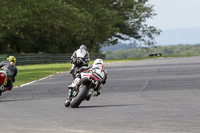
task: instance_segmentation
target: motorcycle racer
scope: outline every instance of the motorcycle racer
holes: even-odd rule
[[[4,90],[10,90],[8,91],[12,90],[13,86],[13,82],[15,82],[15,77],[17,74],[16,59],[14,56],[9,56],[6,61],[2,61],[0,64],[0,68],[3,69],[3,68],[7,69],[8,77],[9,77],[7,81],[7,85],[5,87],[7,88]],[[2,91],[0,94],[1,96]]]
[[[77,87],[80,86],[81,82],[81,72],[88,71],[92,71],[94,76],[98,79],[99,83],[97,89],[96,87],[92,93],[90,91],[87,95],[88,98],[87,99],[89,100],[91,96],[96,96],[100,95],[102,86],[103,85],[106,83],[107,77],[107,72],[104,67],[103,60],[101,59],[96,59],[93,64],[88,67],[83,67],[77,70],[77,74],[76,77],[71,84],[71,85],[68,86],[69,91],[68,96],[68,97],[65,103],[68,103],[72,94],[71,94],[73,89],[79,88]]]
[[[90,61],[89,54],[87,50],[85,45],[81,45],[79,49],[78,49],[73,53],[71,57],[72,63],[72,65],[70,73],[72,73],[72,72],[75,67],[75,62],[76,58],[79,58],[77,57],[84,59],[82,60],[86,61],[86,64],[83,65],[88,66],[88,62]]]

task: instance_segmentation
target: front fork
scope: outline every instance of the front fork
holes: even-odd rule
[[[79,87],[75,89],[71,89],[73,88],[69,89],[68,95],[68,98],[69,100],[72,99],[72,98],[77,96],[78,94],[78,92],[82,86],[82,85],[83,84],[79,85]]]
[[[68,94],[68,98],[71,97],[72,97],[72,89],[69,89]]]

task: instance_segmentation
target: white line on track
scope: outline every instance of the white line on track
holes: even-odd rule
[[[52,77],[54,75],[50,75],[50,76],[42,78],[41,79],[32,81],[28,83],[23,84],[19,86],[13,88],[18,88],[26,86],[39,81]]]
[[[23,84],[16,87],[12,87],[14,88],[18,88],[26,86],[39,81],[49,78],[55,75],[55,74],[54,74],[51,75],[46,77],[36,80]],[[55,73],[58,74],[63,73],[67,73],[65,72],[57,72],[59,73]]]

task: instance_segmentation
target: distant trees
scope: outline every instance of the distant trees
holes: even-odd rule
[[[154,40],[154,36],[159,34],[161,31],[156,28],[145,24],[146,19],[151,18],[155,15],[153,12],[153,6],[147,4],[147,0],[19,0],[15,1],[11,0],[0,0],[0,53],[72,53],[79,45],[84,44],[87,46],[91,53],[98,52],[102,46],[115,44],[118,38],[123,39],[127,39],[134,38],[141,41],[147,45],[153,45]]]
[[[109,59],[121,59],[128,58],[143,57],[147,57],[150,55],[148,54],[157,53],[162,53],[163,56],[168,55],[200,55],[200,44],[192,45],[181,45],[181,44],[179,45],[161,46],[154,48],[135,48],[127,50],[117,50],[112,52],[110,51],[105,51],[102,53],[106,54],[106,58]]]
[[[200,44],[192,45],[188,45],[190,44],[186,45],[180,44],[178,45],[162,46],[161,48],[161,46],[157,48],[153,48],[152,47],[151,52],[157,53],[161,52],[159,53],[163,53],[163,55],[200,55]]]

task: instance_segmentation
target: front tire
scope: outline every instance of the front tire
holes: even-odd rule
[[[73,79],[75,79],[75,77],[77,73],[78,67],[75,67],[72,72]]]
[[[85,85],[83,85],[81,89],[80,90],[80,91],[76,97],[72,98],[70,105],[72,108],[78,108],[81,103],[85,98],[88,92],[89,91],[87,86]]]

